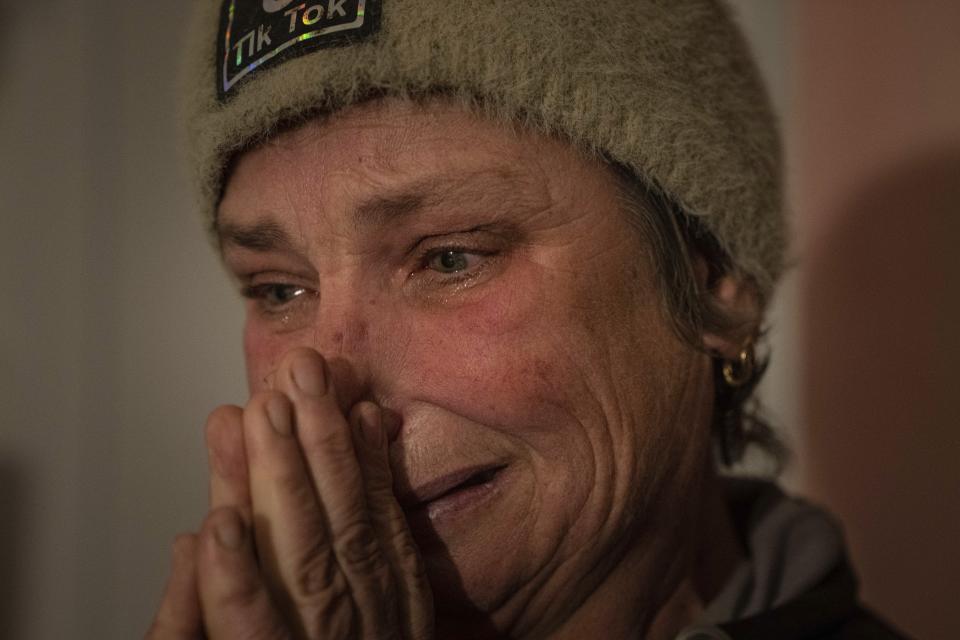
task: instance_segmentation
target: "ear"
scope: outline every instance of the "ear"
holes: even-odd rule
[[[698,257],[695,261],[695,268],[699,286],[711,298],[710,305],[724,317],[733,320],[731,328],[727,331],[716,328],[705,328],[702,336],[703,346],[710,353],[727,360],[735,360],[747,342],[756,336],[759,328],[762,313],[760,299],[755,286],[734,271],[713,277],[704,258]]]

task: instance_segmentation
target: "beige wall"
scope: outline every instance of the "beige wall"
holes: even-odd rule
[[[960,5],[952,0],[897,2],[871,0],[813,1],[794,4],[796,93],[793,134],[801,260],[801,342],[805,346],[796,362],[801,371],[802,442],[802,487],[843,517],[868,601],[918,637],[944,640],[960,637],[960,618],[956,616],[960,579],[960,418],[958,361],[960,357],[960,254],[956,247],[960,231]]]
[[[142,635],[166,572],[169,542],[176,531],[194,527],[203,513],[205,472],[200,427],[213,403],[243,400],[238,304],[204,241],[177,163],[173,83],[183,16],[193,0],[148,2],[54,0],[49,2],[3,3],[0,30],[0,284],[0,638],[132,638]]]
[[[165,576],[169,541],[177,531],[194,527],[203,513],[205,465],[200,429],[206,413],[214,404],[243,400],[238,303],[202,239],[177,158],[173,83],[182,18],[194,0],[147,2],[52,0],[42,3],[0,3],[0,341],[0,634],[0,638],[136,638],[146,625]],[[865,159],[842,154],[848,129],[858,134],[849,143],[873,159],[877,120],[859,120],[860,108],[833,103],[833,76],[812,64],[821,40],[850,48],[843,29],[857,29],[855,15],[824,34],[823,3],[784,3],[765,0],[736,1],[755,44],[793,143],[790,167],[808,193],[795,198],[805,262],[787,280],[772,310],[776,359],[763,391],[779,424],[802,449],[790,482],[806,487],[846,515],[872,598],[882,605],[896,604],[897,593],[878,590],[894,557],[910,559],[900,550],[928,544],[932,536],[898,531],[897,554],[869,551],[874,514],[852,511],[863,493],[845,494],[835,470],[847,470],[868,494],[878,468],[849,463],[863,456],[830,457],[830,440],[802,437],[804,421],[817,421],[820,436],[838,428],[827,413],[835,401],[817,394],[809,348],[802,348],[798,335],[816,341],[826,335],[819,325],[834,312],[809,291],[815,260],[839,270],[852,268],[826,240],[847,238],[835,230],[861,186],[855,179],[833,186],[832,158],[843,157],[844,172],[855,173]],[[912,463],[897,466],[898,450],[887,451],[883,469],[895,468],[898,500],[881,510],[894,522],[916,516],[905,475],[922,476],[930,512],[957,513],[943,502],[950,488],[940,485],[957,453],[946,429],[915,447]],[[925,622],[902,607],[895,616],[910,626]],[[855,333],[856,321],[841,319],[845,340]],[[942,545],[929,547],[949,562],[958,558]],[[935,86],[943,74],[930,59],[930,84]],[[936,423],[949,426],[949,405],[944,406]],[[895,155],[902,138],[892,137],[885,148]],[[857,90],[848,86],[843,96],[857,106]],[[845,73],[856,75],[862,62],[851,61]],[[940,102],[936,122],[951,120]],[[842,126],[829,124],[837,113],[846,116]],[[939,130],[925,130],[928,139],[940,140]],[[885,300],[896,305],[896,290],[888,290]],[[950,338],[952,328],[941,322],[942,335]],[[862,282],[852,270],[850,287]],[[932,372],[935,381],[954,379]]]

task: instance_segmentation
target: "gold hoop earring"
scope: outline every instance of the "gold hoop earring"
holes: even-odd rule
[[[727,385],[733,388],[737,388],[742,386],[748,382],[753,376],[755,365],[755,354],[752,340],[742,348],[735,361],[727,360],[724,361],[722,371],[724,379]]]

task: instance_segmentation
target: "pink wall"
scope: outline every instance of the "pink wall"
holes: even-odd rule
[[[794,3],[796,85],[792,137],[799,258],[801,262],[801,366],[803,422],[800,477],[804,491],[836,512],[844,521],[867,601],[914,636],[936,639],[960,638],[960,355],[960,31],[960,3],[953,1],[812,0]]]

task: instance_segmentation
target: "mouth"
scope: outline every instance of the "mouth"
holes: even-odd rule
[[[499,481],[507,465],[502,464],[467,468],[441,477],[426,483],[399,497],[400,504],[409,519],[423,520],[425,518],[434,523],[448,516],[480,503],[497,492]]]

